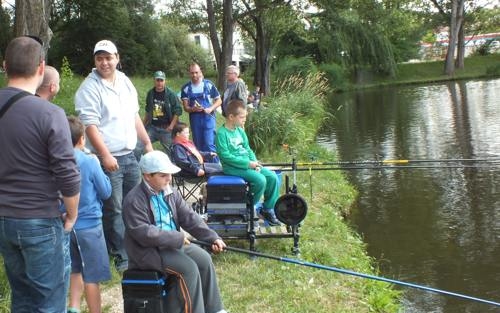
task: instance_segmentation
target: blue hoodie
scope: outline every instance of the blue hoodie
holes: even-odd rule
[[[102,201],[108,199],[111,195],[112,190],[109,178],[105,174],[102,169],[96,156],[87,154],[79,149],[74,149],[76,161],[80,169],[81,179],[81,187],[77,221],[74,227],[76,230],[94,227],[102,223]]]

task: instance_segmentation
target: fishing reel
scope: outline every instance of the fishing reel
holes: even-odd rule
[[[279,197],[277,201],[274,209],[276,217],[279,221],[289,226],[296,226],[300,224],[305,218],[307,214],[307,204],[305,200],[300,195],[293,193],[288,193]]]

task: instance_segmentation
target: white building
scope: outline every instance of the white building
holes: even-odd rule
[[[237,29],[233,34],[233,47],[232,64],[239,66],[245,53],[245,51],[241,34]],[[215,59],[213,47],[209,38],[206,34],[202,33],[192,33],[187,36],[197,45],[209,52],[215,62]]]

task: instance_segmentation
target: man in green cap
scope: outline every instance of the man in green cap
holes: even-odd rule
[[[153,142],[159,141],[168,155],[171,155],[171,147],[172,143],[171,132],[174,126],[177,124],[179,117],[182,113],[182,109],[179,98],[176,95],[172,90],[165,86],[165,73],[162,71],[156,71],[154,74],[154,88],[148,91],[146,98],[145,117],[144,115],[143,122],[152,144]],[[136,156],[140,159],[143,148],[139,142],[136,152]]]

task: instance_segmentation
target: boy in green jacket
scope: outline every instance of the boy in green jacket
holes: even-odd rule
[[[265,220],[272,226],[281,225],[274,215],[274,207],[279,196],[279,191],[278,178],[275,172],[264,167],[259,163],[249,144],[248,138],[243,128],[247,115],[247,111],[244,103],[238,99],[234,99],[229,102],[226,110],[225,123],[217,130],[216,143],[217,151],[225,174],[241,177],[250,184],[250,191],[253,196],[253,204],[256,205],[264,195],[264,202],[260,213]]]

